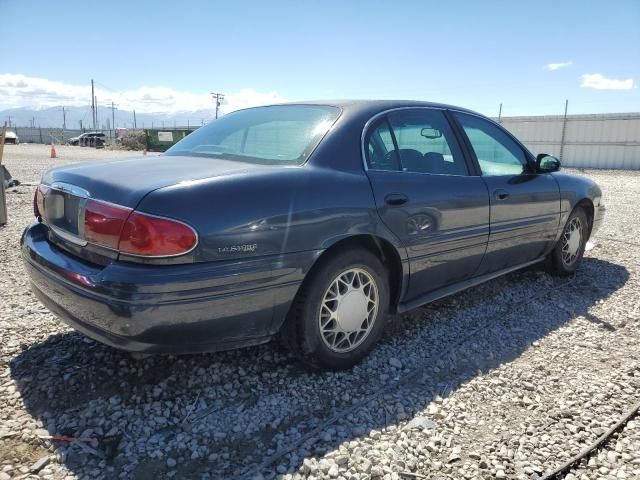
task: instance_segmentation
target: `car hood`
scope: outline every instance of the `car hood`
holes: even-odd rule
[[[271,166],[257,165],[220,158],[209,158],[185,156],[162,156],[134,157],[110,161],[84,162],[53,169],[45,173],[42,180],[45,185],[60,182],[82,188],[88,192],[91,197],[131,208],[135,208],[145,195],[157,189],[179,184],[185,184],[197,180],[235,174],[240,174],[275,168]]]

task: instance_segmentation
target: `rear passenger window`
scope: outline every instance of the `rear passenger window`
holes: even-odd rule
[[[468,171],[464,158],[457,144],[452,131],[442,111],[429,109],[417,109],[395,111],[388,114],[388,119],[393,134],[397,143],[399,160],[403,171],[416,173],[450,175],[467,175]]]
[[[373,170],[381,170],[400,171],[400,166],[396,150],[395,149],[392,136],[386,118],[382,117],[368,130],[366,138],[367,156],[368,167]]]

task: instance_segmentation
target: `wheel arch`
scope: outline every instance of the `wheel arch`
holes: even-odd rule
[[[572,212],[580,208],[584,210],[587,217],[589,230],[589,235],[590,237],[593,226],[595,212],[595,208],[593,202],[590,198],[584,197],[578,201],[573,208]]]
[[[358,248],[367,250],[375,255],[381,262],[387,271],[388,276],[389,294],[389,311],[394,313],[405,290],[408,277],[408,271],[405,271],[405,265],[397,248],[392,242],[380,236],[371,234],[356,234],[337,240],[325,249],[321,255],[316,259],[305,277],[305,281],[317,269],[321,267],[328,259],[334,255],[347,249]]]

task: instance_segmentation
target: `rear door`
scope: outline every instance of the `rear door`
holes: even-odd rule
[[[454,111],[453,116],[459,123],[469,147],[479,166],[482,177],[489,191],[491,208],[491,231],[487,253],[477,274],[489,273],[537,259],[549,251],[555,241],[560,219],[560,195],[558,183],[550,174],[539,174],[535,172],[535,165],[530,154],[503,129],[498,125],[479,116]]]
[[[406,300],[410,301],[428,292],[473,276],[481,262],[488,242],[489,226],[489,199],[486,185],[480,177],[472,175],[447,118],[442,110],[425,108],[395,110],[377,118],[366,131],[364,145],[369,177],[374,193],[377,209],[384,224],[398,237],[409,253],[411,275]]]

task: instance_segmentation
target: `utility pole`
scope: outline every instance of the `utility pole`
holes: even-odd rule
[[[94,131],[96,130],[96,126],[99,126],[98,115],[98,105],[97,96],[94,97],[95,111],[94,127]]]
[[[501,123],[501,116],[502,108],[502,104],[501,102],[499,108],[498,123]]]
[[[12,124],[11,120],[12,116],[7,116],[8,122],[8,128],[11,128]]]
[[[224,98],[224,94],[220,93],[211,92],[211,94],[215,99],[215,105],[216,103],[215,112],[215,116],[216,120],[218,118],[219,108]]]
[[[63,144],[64,142],[64,138],[66,130],[66,111],[64,106],[61,107],[61,108],[63,115],[63,126],[62,139]]]
[[[92,112],[93,129],[95,132],[97,120],[96,104],[96,100],[94,88],[94,81],[92,78],[91,83],[91,84],[92,106],[92,108],[91,106]]]
[[[116,128],[115,121],[115,111],[116,107],[113,101],[111,101],[112,119],[112,123],[113,135],[114,141],[116,136],[115,129]]]
[[[81,132],[83,129],[83,120],[79,120],[79,124]]]
[[[6,121],[0,132],[0,173],[2,173],[2,177],[0,180],[3,183],[0,186],[0,225],[5,225],[7,222],[7,213],[5,192],[4,183],[4,167],[2,167],[2,160],[7,126],[7,122]]]
[[[133,113],[133,120],[134,120],[133,124],[133,128],[135,129],[137,128],[136,113],[134,108]]]

